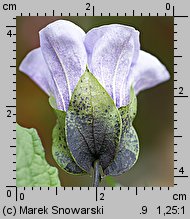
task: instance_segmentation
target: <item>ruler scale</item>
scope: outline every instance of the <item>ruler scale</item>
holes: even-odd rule
[[[126,4],[126,1],[119,0],[115,3],[106,1],[103,2],[99,1],[57,1],[56,3],[50,2],[41,5],[35,0],[29,3],[25,3],[25,1],[17,0],[19,1],[3,1],[0,3],[1,11],[1,48],[3,48],[2,57],[3,60],[1,77],[2,89],[1,119],[2,123],[1,128],[3,131],[1,150],[2,150],[1,161],[2,172],[1,193],[1,218],[12,216],[27,218],[27,216],[33,215],[39,218],[51,218],[55,215],[61,217],[75,217],[82,218],[85,216],[94,217],[90,215],[99,215],[105,217],[115,218],[116,216],[140,218],[144,215],[148,218],[156,217],[160,218],[173,217],[188,218],[190,215],[189,204],[190,206],[189,195],[189,176],[190,170],[188,160],[188,155],[190,151],[188,144],[188,112],[190,108],[189,99],[188,56],[189,47],[188,43],[189,27],[188,1],[186,4],[173,1],[154,2],[147,0],[143,3],[139,3],[135,0]],[[85,187],[63,187],[57,188],[47,187],[16,188],[16,183],[16,71],[16,16],[172,16],[174,19],[174,107],[174,187],[101,187],[97,188]],[[83,209],[83,213],[76,213],[78,208]],[[29,209],[37,208],[35,211]]]

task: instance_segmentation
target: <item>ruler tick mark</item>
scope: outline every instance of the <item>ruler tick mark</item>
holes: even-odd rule
[[[98,188],[96,186],[95,191],[96,191],[96,195],[95,198],[96,196],[96,201],[98,201]]]
[[[16,108],[16,105],[10,105],[5,107],[9,108],[12,107]]]
[[[182,55],[174,55],[174,58],[182,58]]]
[[[138,195],[138,187],[136,187],[135,190],[135,194]]]
[[[180,95],[176,96],[173,96],[177,98],[179,97],[183,97],[187,98],[189,96],[185,95]]]
[[[5,27],[12,28],[16,28],[16,24],[15,26],[11,25],[12,26],[7,26]]]
[[[174,18],[187,18],[189,16],[174,16]]]
[[[176,178],[187,178],[189,176],[185,175],[187,176],[182,175],[178,176],[180,175],[173,176]]]

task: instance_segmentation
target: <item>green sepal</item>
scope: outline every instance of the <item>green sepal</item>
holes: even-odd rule
[[[138,158],[139,152],[139,142],[137,134],[132,124],[133,121],[136,115],[137,107],[137,102],[133,87],[132,89],[131,87],[130,96],[130,103],[126,106],[119,108],[120,116],[121,114],[122,124],[122,132],[118,151],[113,162],[109,165],[107,169],[104,171],[105,175],[112,175],[112,176],[121,174],[128,171],[136,162]]]
[[[56,102],[54,98],[55,97],[50,96],[49,101],[49,102],[55,113],[57,117],[56,125],[55,126],[53,130],[52,137],[53,141],[52,148],[52,152],[54,160],[56,161],[58,165],[68,173],[76,175],[80,175],[87,174],[86,172],[77,165],[74,159],[71,154],[67,144],[65,133],[65,122],[66,112],[64,111],[58,110],[56,106]]]
[[[128,105],[124,107],[126,107],[126,112],[129,116],[132,123],[137,113],[137,98],[135,94],[135,90],[134,90],[133,86],[131,86],[130,91],[130,101]]]
[[[88,172],[89,172],[92,167],[94,162],[98,159],[101,166],[103,170],[112,162],[115,156],[118,147],[121,134],[121,117],[117,108],[114,103],[112,99],[106,91],[101,85],[95,77],[87,69],[80,79],[72,95],[70,103],[69,108],[66,115],[66,136],[68,145],[73,156],[79,166]]]

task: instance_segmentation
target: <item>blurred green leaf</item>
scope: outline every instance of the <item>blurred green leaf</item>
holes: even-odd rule
[[[69,108],[67,112],[66,119],[66,132],[67,142],[71,152],[76,161],[80,167],[81,167],[89,173],[94,161],[98,159],[103,170],[113,161],[119,143],[121,132],[121,118],[119,112],[110,96],[93,75],[87,69],[80,79],[72,95]]]
[[[130,97],[130,101],[129,105],[119,108],[120,116],[121,114],[122,124],[122,132],[119,147],[119,149],[113,162],[108,167],[105,171],[106,176],[107,175],[119,175],[125,172],[126,172],[134,165],[138,158],[139,150],[139,143],[137,134],[133,126],[132,127],[132,123],[135,117],[137,109],[137,103],[135,94],[133,88],[131,88]]]
[[[86,172],[79,167],[74,160],[71,154],[67,144],[65,133],[65,121],[66,113],[67,112],[56,109],[56,103],[54,97],[51,96],[49,99],[49,102],[51,106],[56,114],[57,118],[57,122],[53,130],[52,139],[53,137],[52,152],[53,156],[58,165],[68,173],[77,175],[86,174]]]
[[[111,187],[118,187],[123,186],[117,182],[114,177],[110,176],[106,176],[105,179],[107,185]]]
[[[54,186],[60,186],[60,182],[58,176],[58,172],[56,168],[49,165],[46,160],[44,150],[40,139],[35,129],[30,129],[24,128],[17,124],[16,129],[16,160],[17,158],[16,167],[16,186],[21,187],[30,187],[41,186],[45,187],[45,186],[49,187]]]

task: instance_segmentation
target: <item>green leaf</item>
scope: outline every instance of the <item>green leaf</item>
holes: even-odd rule
[[[94,161],[98,159],[103,170],[113,161],[119,143],[121,132],[121,118],[119,112],[114,103],[112,99],[106,91],[100,84],[94,76],[87,69],[80,79],[72,95],[69,108],[66,117],[66,134],[68,145],[72,154],[78,165],[89,173]]]
[[[111,187],[121,187],[122,185],[115,180],[116,179],[111,176],[106,176],[105,179],[107,185]]]
[[[112,176],[121,174],[128,171],[136,162],[138,158],[139,150],[139,143],[137,134],[133,126],[132,127],[132,123],[136,115],[137,103],[133,88],[131,90],[130,101],[129,105],[119,108],[119,110],[122,120],[122,132],[119,147],[119,149],[114,160],[108,167],[104,172],[107,175],[112,175]]]
[[[35,129],[30,129],[24,128],[20,126],[17,123],[16,130],[16,160],[17,158],[16,167],[16,185],[19,187],[27,187],[44,186],[42,187],[48,186],[46,187],[55,186],[60,186],[60,182],[58,176],[58,172],[56,168],[55,167],[51,167],[47,162],[45,158],[45,155],[43,147],[39,137]]]
[[[52,139],[53,137],[52,152],[53,156],[58,165],[68,173],[78,175],[82,174],[86,174],[86,172],[79,167],[74,160],[71,154],[66,141],[65,130],[65,121],[66,113],[67,112],[56,109],[56,103],[54,98],[50,96],[49,101],[50,104],[57,116],[57,122],[53,130]]]

